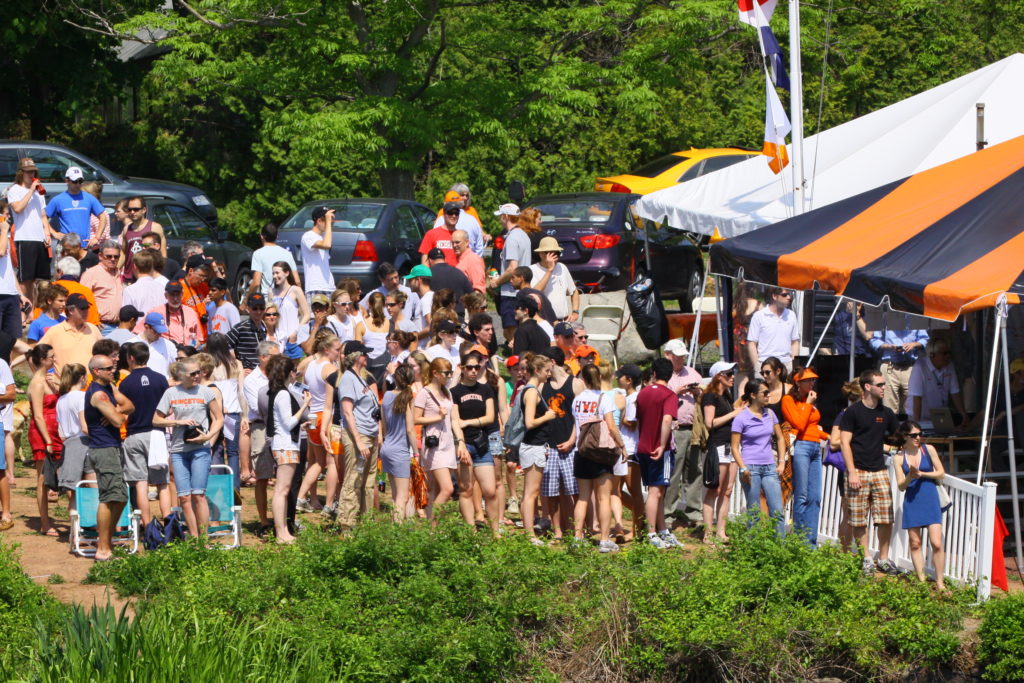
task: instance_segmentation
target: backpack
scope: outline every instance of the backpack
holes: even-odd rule
[[[620,460],[621,452],[614,440],[606,421],[602,418],[594,418],[583,423],[579,428],[578,455],[590,461],[608,467],[613,467]]]
[[[175,540],[184,540],[185,534],[177,511],[173,511],[165,519],[153,518],[144,530],[144,545],[147,551],[152,551],[160,548]]]
[[[518,449],[524,438],[526,430],[524,408],[523,402],[526,390],[531,388],[537,391],[541,402],[547,409],[547,405],[537,387],[530,385],[524,385],[520,391],[512,405],[508,419],[505,425],[505,429],[503,439],[503,444],[506,448],[514,450]]]

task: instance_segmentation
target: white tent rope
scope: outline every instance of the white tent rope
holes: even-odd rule
[[[979,455],[978,469],[976,477],[976,484],[980,486],[982,481],[986,456],[990,448],[990,423],[993,397],[994,393],[996,369],[999,357],[1000,331],[1003,321],[997,310],[990,368],[987,388],[981,444]]]
[[[1024,565],[1024,553],[1022,545],[1018,489],[1014,427],[1014,418],[1012,410],[1009,364],[1009,358],[1006,323],[1001,328],[999,336],[1001,344],[1004,390],[1004,396],[1006,411],[1008,454],[1010,473],[1011,497],[1015,537],[1016,565],[1019,571]],[[1005,293],[997,302],[996,313],[997,317],[1005,321],[1008,314]]]

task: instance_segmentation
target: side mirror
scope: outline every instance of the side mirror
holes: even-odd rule
[[[510,201],[517,204],[522,204],[526,197],[524,185],[521,181],[516,180],[509,182],[508,193]]]
[[[621,272],[619,268],[612,266],[606,267],[599,270],[599,275],[612,279],[616,279],[620,277]]]
[[[223,230],[219,230],[221,231],[218,231],[216,236],[219,241],[227,241],[229,237],[228,232]]]

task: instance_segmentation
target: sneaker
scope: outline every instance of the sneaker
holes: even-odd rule
[[[891,576],[900,576],[908,572],[899,568],[895,563],[887,559],[878,563],[877,567],[878,571]]]
[[[672,533],[667,530],[664,530],[657,535],[667,547],[674,547],[679,548],[683,547],[683,543],[678,540]]]
[[[601,541],[599,545],[599,553],[612,553],[619,552],[620,546],[613,541],[609,540],[607,541]]]
[[[656,548],[661,549],[665,549],[670,547],[663,539],[653,532],[648,534],[648,544]]]
[[[331,520],[336,519],[337,515],[337,508],[336,504],[333,504],[322,507],[320,511],[320,515],[325,518]],[[298,508],[298,502],[297,504],[297,510]]]
[[[506,511],[508,515],[512,516],[516,516],[520,514],[520,508],[518,499],[512,496],[507,502],[506,507]]]
[[[536,537],[531,537],[530,539],[530,543],[536,546],[541,546],[541,547],[545,546],[545,544],[543,540]]]
[[[296,504],[296,511],[298,512],[309,513],[314,511],[313,507],[310,504],[308,499],[297,499]]]
[[[535,533],[544,533],[548,531],[552,528],[552,524],[550,519],[545,518],[541,518],[536,521],[534,525],[534,529]]]
[[[869,577],[873,576],[875,572],[875,565],[873,559],[869,557],[865,557],[862,561],[862,570],[865,575]]]

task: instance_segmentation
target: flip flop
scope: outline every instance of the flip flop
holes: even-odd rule
[[[112,555],[104,558],[95,557],[95,555],[93,558],[95,562],[108,562],[113,560],[116,558]]]
[[[52,527],[45,532],[40,532],[40,534],[49,537],[59,537],[60,535],[56,528]]]
[[[0,531],[5,531],[11,529],[14,525],[13,520],[7,520],[5,521],[0,521]]]

